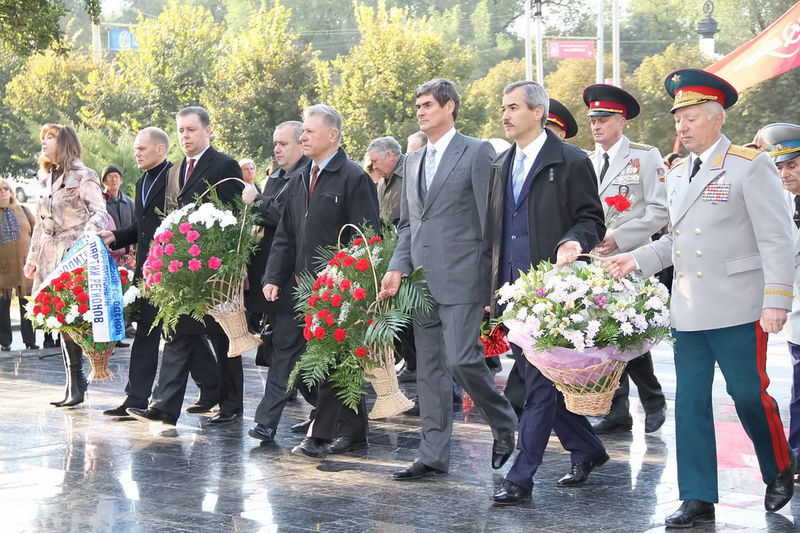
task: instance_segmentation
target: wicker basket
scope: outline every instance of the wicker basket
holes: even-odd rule
[[[536,366],[544,376],[551,380],[559,391],[564,395],[566,408],[573,413],[592,416],[600,416],[609,414],[614,393],[619,385],[620,378],[627,363],[609,359],[583,368],[561,369],[538,364]]]
[[[68,335],[82,350],[84,354],[90,362],[92,371],[88,377],[89,381],[106,381],[113,380],[115,377],[108,366],[109,359],[116,345],[116,341],[108,342],[93,342],[91,338],[71,331]]]
[[[243,289],[244,277],[239,284],[232,284],[227,280],[213,277],[208,281],[213,285],[212,300],[213,305],[206,312],[220,324],[229,339],[229,348],[227,356],[230,358],[239,356],[251,350],[257,349],[262,343],[260,336],[249,333],[244,305]]]
[[[377,358],[380,366],[370,370],[368,376],[368,381],[372,384],[377,396],[376,402],[368,415],[370,419],[376,419],[396,416],[414,407],[414,402],[406,397],[400,389],[394,366],[394,351],[390,348],[379,350]]]

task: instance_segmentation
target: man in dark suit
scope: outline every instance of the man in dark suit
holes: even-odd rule
[[[165,159],[169,146],[169,136],[160,128],[148,127],[139,132],[134,141],[134,153],[138,168],[145,171],[136,184],[134,222],[128,226],[114,231],[105,231],[98,233],[111,249],[119,249],[136,244],[136,267],[134,278],[139,279],[142,275],[142,267],[147,257],[153,236],[162,219],[159,211],[164,212],[165,188],[168,170],[174,165]],[[150,329],[158,310],[143,297],[138,303],[140,313],[137,330],[131,350],[128,382],[125,389],[127,396],[123,403],[118,407],[104,411],[103,415],[128,418],[127,407],[146,408],[157,372],[161,327]],[[191,374],[201,391],[201,402],[214,405],[218,402],[219,386],[214,361],[207,358],[196,358]]]
[[[417,350],[417,380],[422,432],[418,459],[407,468],[392,474],[394,480],[409,480],[444,473],[449,470],[452,423],[454,378],[471,397],[491,426],[494,438],[492,467],[499,470],[513,451],[517,418],[509,402],[496,388],[493,377],[484,360],[484,353],[479,338],[479,328],[488,295],[489,261],[483,255],[487,194],[493,149],[490,143],[462,135],[453,127],[458,113],[460,98],[452,81],[438,78],[424,84],[415,91],[419,127],[428,137],[428,144],[422,149],[407,156],[397,245],[382,284],[382,295],[396,295],[402,276],[422,267],[435,306],[429,314],[416,317],[414,334]]]
[[[596,178],[591,162],[581,150],[560,140],[553,132],[545,128],[548,117],[549,100],[543,88],[535,82],[521,81],[505,87],[503,99],[503,123],[507,136],[516,143],[495,159],[489,193],[489,207],[487,219],[487,236],[491,244],[492,269],[491,276],[492,294],[506,282],[513,283],[519,276],[519,270],[526,271],[543,260],[554,261],[559,265],[574,262],[583,250],[591,250],[605,234],[604,213],[599,199]],[[511,344],[516,366],[525,382],[526,402],[520,422],[518,454],[502,485],[493,498],[497,505],[514,505],[530,500],[535,472],[540,464],[552,430],[571,454],[572,466],[570,473],[558,480],[558,486],[576,486],[584,483],[592,469],[603,464],[609,458],[601,441],[597,438],[585,417],[567,411],[562,394],[524,356],[520,348]],[[494,317],[500,313],[493,295],[492,310]]]
[[[253,210],[260,215],[264,233],[258,248],[248,268],[250,287],[247,296],[248,309],[254,312],[267,314],[268,322],[272,326],[274,354],[267,377],[264,394],[256,410],[254,418],[256,425],[247,433],[253,438],[266,442],[273,441],[284,406],[294,393],[287,391],[288,376],[305,349],[301,323],[294,316],[294,301],[292,296],[295,285],[294,277],[290,276],[286,285],[282,287],[277,300],[269,303],[264,297],[261,281],[264,275],[269,254],[287,197],[287,189],[292,179],[303,172],[310,164],[310,159],[303,154],[300,138],[302,134],[302,122],[290,121],[278,125],[274,130],[273,139],[275,160],[280,167],[269,176],[265,184],[263,194],[258,194],[254,187],[245,188],[243,195],[244,202],[253,206]],[[310,392],[300,380],[298,388],[308,403],[316,405],[316,390]],[[302,423],[292,427],[293,431],[306,431],[309,424]]]
[[[159,421],[169,425],[175,425],[181,409],[190,368],[198,357],[208,358],[212,353],[208,345],[210,340],[217,360],[221,389],[218,413],[209,419],[209,423],[225,423],[241,418],[243,407],[243,375],[241,357],[227,357],[229,343],[227,337],[216,322],[207,316],[202,324],[186,315],[179,319],[176,329],[164,346],[162,366],[150,406],[146,409],[128,408],[127,412],[135,418],[145,421]],[[222,203],[231,204],[241,195],[244,186],[238,181],[219,182],[229,177],[242,178],[241,169],[237,161],[210,146],[211,130],[209,113],[201,107],[187,107],[177,113],[177,127],[180,143],[185,156],[179,167],[174,167],[169,171],[165,192],[167,211],[195,202],[197,197],[213,186],[216,190]]]
[[[305,108],[301,142],[304,153],[312,162],[291,180],[286,192],[286,203],[273,242],[264,279],[264,295],[267,301],[275,302],[291,278],[304,272],[314,272],[318,251],[321,247],[336,246],[340,228],[346,224],[362,225],[366,223],[376,229],[380,228],[377,194],[372,180],[360,166],[349,160],[341,146],[342,122],[340,114],[329,105],[318,104]],[[318,385],[317,411],[306,438],[291,452],[315,458],[322,458],[328,453],[343,453],[356,447],[365,445],[368,427],[365,401],[362,399],[357,413],[345,405],[337,396],[333,383],[325,381]],[[348,242],[354,233],[348,230],[342,237],[342,242]],[[340,436],[332,443],[338,427]]]

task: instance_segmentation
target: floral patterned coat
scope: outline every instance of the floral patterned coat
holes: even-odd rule
[[[53,181],[51,173],[38,172],[41,188],[37,206],[36,223],[27,260],[28,265],[37,267],[33,284],[33,292],[37,291],[39,286],[58,264],[68,250],[84,232],[96,232],[106,229],[109,217],[99,178],[95,171],[84,166],[80,161],[76,161],[72,168]]]

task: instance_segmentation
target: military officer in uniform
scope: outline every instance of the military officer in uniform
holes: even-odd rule
[[[673,111],[678,136],[689,154],[685,161],[670,171],[666,178],[670,231],[660,239],[640,249],[606,259],[606,269],[616,278],[637,269],[647,277],[672,264],[675,268],[671,305],[672,334],[675,340],[676,401],[675,406],[678,478],[681,506],[664,521],[670,527],[690,527],[699,521],[714,520],[714,503],[718,501],[717,468],[712,392],[715,364],[719,366],[741,422],[754,445],[763,480],[766,485],[765,510],[775,512],[791,500],[796,460],[786,441],[776,402],[766,391],[769,380],[765,369],[768,334],[781,331],[791,305],[795,258],[790,251],[794,238],[791,221],[785,209],[774,208],[784,201],[780,178],[767,154],[732,144],[721,132],[725,111],[737,101],[737,91],[723,79],[699,69],[681,69],[670,74],[665,81],[666,90],[674,99]]]
[[[776,166],[788,196],[795,225],[800,229],[800,125],[781,123],[775,123],[762,128],[757,137],[759,145],[771,149],[770,154]],[[789,445],[796,457],[800,455],[800,289],[800,269],[796,268],[792,309],[788,319],[786,335],[793,363],[793,380],[790,405]],[[795,244],[795,253],[800,255],[800,232],[797,232]],[[800,482],[800,476],[795,472],[795,483]]]
[[[595,84],[584,89],[583,100],[587,107],[593,138],[596,144],[595,150],[590,154],[599,181],[598,190],[606,212],[606,236],[594,251],[602,256],[631,251],[650,242],[653,235],[666,225],[668,219],[664,181],[666,172],[659,150],[651,146],[632,142],[624,134],[626,123],[639,115],[640,107],[636,99],[623,89],[611,85]],[[645,432],[650,433],[658,430],[666,420],[666,401],[660,384],[654,373],[652,354],[648,351],[628,364],[620,380],[620,386],[615,393],[610,413],[593,425],[596,433],[608,433],[616,431],[630,431],[632,424],[628,397],[629,391],[629,377],[635,382],[645,414]],[[624,196],[632,203],[630,208],[620,213],[605,203],[605,199],[619,195]]]
[[[570,139],[578,134],[578,125],[574,117],[568,109],[561,103],[553,98],[549,98],[549,107],[548,118],[545,126],[558,136],[560,140]]]

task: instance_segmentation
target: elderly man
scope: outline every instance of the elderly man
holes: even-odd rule
[[[417,151],[426,145],[428,141],[427,135],[422,131],[418,131],[408,136],[407,143],[406,154],[410,154]]]
[[[590,154],[599,180],[598,188],[601,200],[624,194],[632,206],[621,213],[609,207],[606,211],[607,234],[594,251],[604,256],[633,250],[650,242],[652,236],[667,224],[666,190],[663,183],[666,172],[658,149],[648,145],[631,142],[624,133],[627,123],[639,115],[640,107],[636,99],[625,90],[611,85],[595,84],[584,89],[583,99],[587,109],[596,150]],[[627,364],[613,398],[611,411],[593,426],[597,434],[632,430],[632,420],[629,407],[629,377],[635,382],[645,414],[644,432],[650,433],[659,429],[666,420],[666,401],[660,384],[655,375],[651,353],[647,351]]]
[[[273,132],[274,156],[279,168],[268,177],[263,194],[258,194],[254,187],[245,188],[242,195],[245,204],[252,204],[255,212],[259,214],[264,232],[258,248],[248,267],[251,288],[247,294],[247,305],[249,311],[267,314],[268,322],[273,327],[273,338],[274,354],[267,377],[264,394],[256,409],[254,419],[256,424],[248,433],[250,437],[266,442],[273,441],[286,402],[292,397],[293,393],[287,391],[288,376],[305,349],[301,323],[294,316],[294,302],[292,295],[295,285],[294,277],[290,276],[285,286],[281,288],[278,298],[274,301],[267,301],[264,297],[260,282],[264,275],[273,240],[287,200],[287,191],[293,178],[308,170],[310,160],[303,153],[300,141],[302,134],[302,122],[288,121],[278,125]],[[309,391],[301,381],[297,385],[307,402],[316,405],[316,391]],[[309,424],[304,423],[291,427],[292,431],[306,431]]]
[[[305,272],[314,272],[315,259],[320,247],[336,246],[341,226],[348,224],[362,225],[365,221],[375,229],[380,228],[377,197],[374,184],[361,167],[348,159],[347,155],[341,147],[342,129],[342,117],[332,106],[317,104],[304,109],[301,141],[303,154],[311,160],[290,182],[286,190],[284,210],[277,228],[267,264],[263,292],[267,301],[274,302],[278,300],[291,278]],[[368,428],[365,402],[362,398],[357,414],[337,397],[334,383],[326,381],[319,384],[316,415],[304,440],[292,450],[293,453],[319,459],[330,453],[344,453],[356,447],[365,446]],[[353,232],[349,231],[343,235],[342,242],[349,242]],[[338,427],[340,436],[332,443]]]
[[[402,183],[404,156],[400,145],[392,136],[376,138],[368,146],[367,153],[373,168],[379,176],[378,189],[378,195],[380,214],[383,221],[397,224],[400,217],[400,198],[402,190]]]
[[[253,185],[258,190],[260,190],[255,182],[256,174],[256,167],[254,162],[250,159],[243,159],[239,161],[239,163],[242,172],[243,180],[246,184]]]
[[[528,80],[507,85],[502,98],[503,124],[507,136],[516,143],[495,160],[489,192],[489,208],[487,218],[487,236],[491,240],[492,268],[491,278],[493,293],[505,283],[514,283],[520,273],[545,260],[561,265],[573,262],[582,251],[592,249],[602,238],[605,230],[595,175],[590,161],[581,150],[560,140],[547,126],[549,99],[541,85]],[[516,505],[531,499],[533,477],[541,463],[552,429],[571,455],[572,471],[557,481],[558,486],[579,486],[586,482],[591,471],[608,461],[609,456],[585,417],[567,411],[562,394],[525,357],[519,347],[511,345],[516,367],[525,384],[524,410],[520,418],[518,454],[502,485],[493,498],[497,505]],[[493,316],[501,314],[493,297]]]
[[[666,181],[669,210],[670,232],[643,248],[606,259],[606,269],[617,278],[638,268],[646,277],[674,264],[675,270],[671,303],[672,334],[675,340],[677,464],[681,506],[664,521],[670,527],[690,527],[699,521],[714,520],[714,503],[718,501],[717,467],[712,395],[715,364],[719,366],[740,419],[754,445],[763,480],[766,485],[765,510],[775,512],[791,500],[796,459],[786,442],[776,402],[767,392],[766,357],[768,334],[781,331],[791,305],[794,268],[792,223],[786,211],[775,207],[785,202],[777,170],[766,154],[732,144],[721,132],[725,119],[725,111],[739,98],[735,89],[721,78],[699,69],[681,69],[670,74],[665,81],[667,91],[674,99],[673,111],[678,135],[690,156],[667,174]]]

